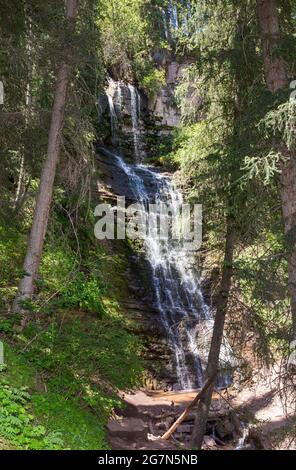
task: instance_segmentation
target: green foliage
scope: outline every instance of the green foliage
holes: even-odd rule
[[[245,178],[253,179],[254,178],[262,179],[264,185],[269,185],[272,179],[276,175],[280,173],[279,162],[283,160],[282,155],[278,152],[272,150],[265,156],[261,156],[245,157],[245,164],[243,168],[246,172]]]
[[[280,138],[281,141],[284,142],[288,149],[290,150],[295,148],[295,130],[296,120],[295,116],[296,106],[296,99],[290,99],[290,100],[278,106],[277,108],[270,111],[267,114],[260,124],[266,131],[267,135],[270,137],[275,137]]]
[[[6,368],[3,372],[5,386],[0,394],[0,401],[5,419],[0,427],[0,435],[7,439],[13,446],[31,449],[106,449],[105,426],[108,418],[114,407],[120,407],[120,402],[114,391],[128,389],[139,383],[142,372],[141,349],[138,339],[128,330],[129,326],[113,305],[114,312],[109,311],[109,316],[99,320],[85,314],[76,319],[62,315],[48,326],[30,323],[15,344],[14,351],[5,343]],[[30,395],[25,387],[30,387]]]
[[[142,373],[141,344],[131,331],[131,324],[124,318],[116,299],[125,295],[127,291],[126,280],[124,276],[129,249],[123,243],[117,255],[108,254],[94,238],[92,217],[88,214],[75,228],[79,237],[79,248],[71,221],[62,208],[70,201],[64,199],[64,192],[58,187],[55,196],[55,202],[37,284],[37,294],[29,307],[35,321],[28,324],[24,332],[17,334],[19,317],[4,317],[0,322],[0,332],[13,342],[14,351],[5,343],[5,358],[7,365],[2,371],[8,387],[19,390],[29,389],[30,393],[25,406],[31,418],[26,417],[27,423],[12,420],[11,428],[6,433],[0,427],[0,434],[12,447],[34,449],[107,449],[105,426],[108,418],[114,407],[121,405],[114,391],[131,388],[140,382]],[[12,253],[17,241],[21,253],[25,246],[25,238],[21,232],[7,230],[7,236],[1,239],[1,259],[4,305],[8,306],[10,298],[5,287],[10,284],[13,293],[20,273]],[[24,432],[18,432],[21,426]]]
[[[60,300],[59,298],[58,306],[62,308],[73,308],[78,307],[83,310],[87,312],[100,313],[100,314],[104,313],[104,309],[103,304],[101,300],[102,291],[102,287],[100,281],[95,278],[87,278],[83,273],[79,273],[71,282],[69,286],[63,291]]]
[[[8,308],[9,304],[14,297],[16,290],[16,279],[18,279],[21,273],[21,265],[25,247],[25,239],[23,235],[19,230],[19,227],[10,225],[5,221],[0,226],[0,310],[4,310]]]
[[[94,415],[87,406],[82,406],[80,396],[64,396],[61,390],[57,392],[48,390],[46,386],[38,381],[39,373],[21,354],[14,351],[5,343],[5,352],[7,364],[2,382],[6,385],[6,390],[1,394],[6,397],[4,405],[1,400],[1,410],[8,418],[10,425],[7,432],[6,422],[0,423],[0,437],[4,436],[14,447],[30,449],[102,449],[107,448],[104,427],[106,418],[110,409],[104,408],[107,398],[102,404],[103,414]],[[25,400],[19,403],[20,399],[25,393]],[[30,395],[28,392],[27,385],[30,389]],[[40,393],[40,386],[44,391]]]
[[[13,320],[9,320],[8,319],[4,320],[0,320],[0,332],[6,333],[10,333],[12,332],[13,324],[14,323]]]
[[[57,432],[48,432],[44,426],[34,423],[34,417],[32,414],[32,409],[31,398],[25,387],[12,387],[5,379],[1,378],[0,381],[0,434],[11,443],[12,446],[21,449],[42,450],[44,449],[55,450],[63,447],[63,442],[61,438],[61,434]]]
[[[277,239],[273,233],[266,233],[262,235],[260,244],[250,245],[239,253],[235,265],[236,279],[239,279],[239,287],[242,300],[249,310],[248,317],[244,320],[248,325],[248,329],[254,333],[256,338],[254,345],[257,352],[264,361],[269,362],[272,358],[279,359],[289,343],[289,333],[291,326],[291,320],[288,314],[287,265],[282,252],[282,239]]]
[[[12,7],[5,1],[1,6],[1,17],[2,45],[0,54],[1,76],[5,89],[5,101],[1,118],[0,149],[1,183],[0,187],[1,199],[6,203],[0,209],[0,214],[17,216],[26,205],[25,216],[27,220],[31,208],[26,204],[31,180],[39,178],[43,159],[47,151],[48,133],[57,65],[65,54],[65,49],[73,48],[75,52],[72,56],[74,72],[68,92],[61,150],[59,176],[65,188],[80,190],[90,175],[93,156],[93,142],[96,137],[97,118],[96,101],[97,94],[104,81],[104,75],[99,48],[99,34],[97,22],[98,12],[98,3],[94,0],[81,2],[76,31],[70,35],[65,20],[64,3],[54,0],[49,4],[43,2],[37,5],[29,2],[22,2]],[[10,16],[11,7],[16,12],[17,18],[4,22],[2,18]]]
[[[61,400],[60,393],[50,392],[46,394],[35,394],[32,399],[34,410],[40,421],[45,423],[48,429],[59,429],[60,433],[63,437],[64,443],[60,448],[79,450],[88,450],[109,449],[106,440],[104,426],[105,422],[100,415],[96,415],[82,408],[79,399],[73,399]]]
[[[141,362],[139,358],[139,344],[133,334],[129,333],[121,317],[111,317],[99,320],[85,317],[83,321],[78,319],[67,322],[63,325],[55,321],[49,328],[44,331],[32,325],[28,326],[24,340],[28,343],[25,356],[28,361],[51,374],[50,382],[60,389],[65,393],[75,394],[84,387],[84,376],[97,375],[103,380],[119,388],[126,388],[134,386],[141,371]],[[85,392],[85,399],[89,398],[87,386]],[[121,374],[124,368],[125,373]]]
[[[255,332],[256,340],[253,344],[263,359],[267,360],[272,353],[283,347],[289,336],[290,323],[287,319],[288,294],[287,289],[287,266],[284,260],[285,245],[282,234],[278,177],[282,155],[273,148],[274,138],[283,140],[289,149],[294,146],[295,113],[293,100],[287,103],[287,90],[274,96],[267,92],[264,80],[264,72],[256,20],[251,2],[243,6],[241,2],[221,0],[217,2],[198,1],[192,16],[196,29],[191,36],[182,39],[182,46],[195,55],[196,61],[186,69],[178,87],[176,95],[182,115],[182,125],[176,135],[174,157],[180,169],[179,180],[185,186],[188,200],[203,202],[205,251],[210,266],[221,266],[221,253],[224,248],[225,227],[226,215],[230,215],[234,221],[236,240],[234,272],[233,276],[234,292],[229,307],[230,325],[235,323],[236,312],[244,305],[244,317],[240,319],[241,325],[247,323],[247,331]]]
[[[154,9],[151,17],[151,9],[145,0],[120,0],[116,2],[112,2],[105,0],[102,3],[100,19],[101,36],[103,53],[106,66],[113,76],[120,79],[133,81],[134,78],[150,95],[155,94],[164,83],[165,77],[164,69],[156,68],[152,55],[153,47],[159,48],[159,31],[163,31],[163,23],[160,8]],[[162,41],[162,47],[166,47],[165,41]],[[161,20],[155,23],[155,17]],[[156,29],[155,24],[159,24]]]
[[[78,270],[77,261],[74,254],[59,247],[55,251],[50,245],[45,251],[42,260],[40,271],[41,276],[38,282],[38,287],[42,290],[42,294],[41,298],[47,294],[56,293],[57,295],[50,308],[79,308],[88,312],[95,312],[103,314],[104,310],[101,298],[103,293],[102,285],[99,279],[95,275],[95,273],[87,275],[86,273]]]
[[[145,74],[143,71],[139,79],[140,85],[147,91],[150,96],[152,96],[158,92],[165,84],[165,71],[162,69],[155,69],[151,63],[151,66],[146,68],[146,71],[144,68]]]
[[[100,23],[101,27],[101,38],[105,61],[108,68],[119,70],[123,78],[131,78],[132,70],[132,59],[138,54],[139,56],[144,49],[146,37],[146,29],[147,25],[145,20],[141,16],[141,8],[143,4],[143,0],[133,0],[132,8],[129,0],[121,0],[118,2],[111,2],[104,0],[102,3]]]

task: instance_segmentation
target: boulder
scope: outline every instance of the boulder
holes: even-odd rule
[[[117,437],[123,439],[137,440],[140,437],[146,439],[149,429],[147,424],[142,420],[138,418],[127,418],[129,419],[122,418],[124,419],[111,421],[107,425],[107,429],[109,436],[113,437]]]
[[[205,435],[203,440],[202,449],[205,450],[213,449],[217,447],[216,444],[215,440],[211,436]]]
[[[215,426],[215,430],[217,434],[221,439],[228,438],[232,437],[235,430],[235,426],[234,425],[228,417],[224,417],[226,418],[219,420]]]

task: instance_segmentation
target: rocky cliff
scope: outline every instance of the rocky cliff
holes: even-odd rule
[[[184,70],[188,66],[188,62],[180,63],[163,55],[155,57],[156,66],[165,70],[165,83],[154,93],[149,93],[133,84],[115,80],[111,77],[107,77],[105,91],[99,98],[99,107],[100,121],[105,131],[102,135],[100,143],[117,149],[125,158],[137,161],[147,158],[151,160],[160,156],[162,152],[167,153],[171,150],[172,132],[180,124],[180,113],[176,103],[175,91]]]

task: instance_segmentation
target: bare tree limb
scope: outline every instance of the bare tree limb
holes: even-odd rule
[[[186,408],[179,417],[173,424],[161,437],[162,440],[166,440],[175,432],[178,427],[184,420],[189,413],[194,407],[203,395],[205,392],[213,382],[215,380],[216,374],[213,375],[213,376],[208,379],[207,380],[204,385],[200,392],[199,392],[193,400]]]

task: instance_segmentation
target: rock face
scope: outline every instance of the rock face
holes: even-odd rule
[[[104,183],[115,195],[124,196],[129,200],[133,202],[135,201],[135,196],[131,189],[132,185],[127,175],[119,165],[116,154],[115,154],[104,147],[98,147],[95,157],[102,177],[101,183]],[[145,187],[149,198],[153,199],[157,190],[156,182],[152,174],[139,167],[137,170],[137,175],[145,181]]]
[[[111,132],[107,132],[102,142],[105,145],[110,146],[119,153],[125,155],[125,157],[137,161],[141,160],[146,153],[145,137],[147,133],[147,122],[151,121],[147,105],[147,99],[144,93],[139,91],[137,87],[132,84],[114,80],[109,78],[104,94],[99,97],[100,121],[108,125]]]
[[[134,197],[129,185],[127,176],[120,168],[116,163],[115,156],[110,153],[109,155],[107,149],[103,148],[99,148],[96,154],[96,161],[100,171],[102,177],[98,182],[99,196],[108,189],[112,191],[113,195],[123,196],[132,201]]]
[[[156,96],[150,98],[148,102],[148,108],[155,120],[160,132],[169,132],[180,123],[180,112],[176,106],[175,97],[175,91],[183,72],[187,65],[188,64],[181,64],[175,61],[168,64],[166,70],[166,84],[161,89]]]
[[[100,127],[106,130],[100,143],[116,149],[127,158],[138,161],[147,156],[151,158],[159,154],[160,144],[168,146],[173,129],[180,124],[180,113],[175,101],[175,90],[188,63],[179,63],[167,57],[162,56],[158,61],[158,65],[165,69],[165,84],[155,93],[149,96],[141,89],[134,84],[121,81],[116,81],[109,77],[104,93],[99,97]]]
[[[161,386],[166,388],[177,387],[185,389],[201,385],[203,378],[203,372],[198,354],[193,346],[197,320],[207,318],[207,311],[200,288],[194,277],[188,275],[188,261],[186,261],[186,274],[183,266],[185,257],[181,255],[175,244],[157,242],[149,236],[149,244],[139,241],[135,250],[139,252],[143,246],[146,250],[146,259],[150,264],[145,263],[145,256],[139,257],[138,266],[145,266],[140,275],[141,282],[139,287],[135,279],[130,282],[130,289],[133,293],[133,305],[125,305],[136,324],[140,325],[139,334],[147,337],[147,357],[151,363],[162,367],[166,361],[165,373],[153,366],[151,377],[147,378],[146,387],[157,389],[161,380]],[[158,197],[176,205],[180,199],[172,185],[148,168],[140,165],[143,155],[148,154],[153,157],[153,149],[155,145],[159,157],[161,139],[170,135],[173,128],[179,124],[180,116],[174,100],[174,92],[186,65],[167,59],[161,64],[166,70],[166,83],[154,98],[148,98],[132,84],[114,80],[109,78],[105,96],[101,97],[100,107],[102,116],[107,113],[111,132],[108,143],[99,147],[97,157],[106,195],[109,190],[109,197],[124,196],[132,202],[144,200],[147,204],[144,209],[146,216],[148,203]],[[128,165],[129,160],[136,161],[137,165]],[[175,356],[173,362],[170,348]],[[145,292],[144,286],[148,286]],[[173,370],[175,365],[177,372]]]

